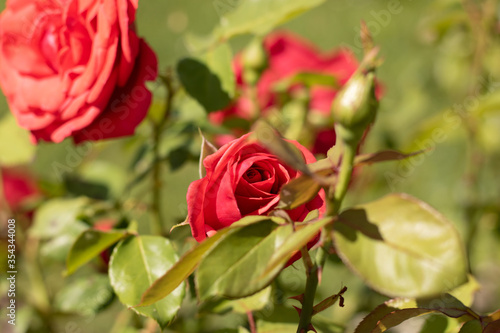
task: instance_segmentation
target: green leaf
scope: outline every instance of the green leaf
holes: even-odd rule
[[[214,308],[213,312],[220,312],[227,311],[227,309],[232,309],[233,312],[244,314],[248,313],[250,311],[255,311],[263,309],[269,302],[270,300],[272,288],[269,286],[262,290],[251,296],[235,300],[224,300]]]
[[[306,175],[304,175],[295,179],[283,186],[280,192],[280,201],[277,208],[290,210],[298,207],[310,201],[317,195],[321,188],[321,185],[317,181]]]
[[[104,184],[85,180],[79,177],[72,175],[66,174],[62,177],[64,178],[64,184],[68,192],[74,195],[85,196],[91,198],[100,200],[104,200],[108,198],[109,191],[108,187]]]
[[[71,313],[83,315],[91,315],[96,313],[110,302],[114,295],[107,275],[98,274],[81,278],[70,283],[61,289],[57,294],[55,298],[55,307],[60,311],[67,313]]]
[[[440,313],[452,318],[457,318],[461,317],[474,319],[475,314],[458,300],[449,294],[445,294],[438,298],[432,298],[423,300],[419,300],[404,298],[393,299],[388,301],[374,309],[370,314],[363,319],[357,327],[354,333],[379,333],[384,332],[388,329],[396,326],[408,319],[419,316],[432,313]]]
[[[193,272],[197,267],[203,256],[220,238],[231,230],[230,227],[217,232],[216,234],[211,237],[206,239],[201,243],[190,250],[179,260],[163,275],[156,280],[143,294],[140,303],[136,306],[140,307],[150,305],[162,299],[171,293]]]
[[[445,292],[462,284],[467,280],[467,263],[464,249],[459,236],[452,224],[436,211],[426,204],[406,194],[392,194],[373,202],[355,207],[342,213],[334,229],[334,241],[338,254],[344,263],[365,280],[367,284],[380,293],[391,296],[412,297],[428,297]]]
[[[447,331],[449,318],[439,315],[430,315],[426,320],[424,324],[419,333],[444,333]]]
[[[52,199],[41,206],[35,213],[33,226],[30,230],[30,235],[43,239],[48,239],[63,234],[65,229],[77,222],[79,214],[90,201],[86,198],[77,198],[75,199]]]
[[[204,255],[225,235],[232,232],[235,232],[243,227],[269,219],[268,217],[262,216],[248,216],[234,223],[229,227],[218,231],[216,234],[194,247],[183,255],[181,259],[176,262],[167,272],[154,282],[152,286],[146,290],[142,296],[141,301],[136,307],[150,305],[162,299],[176,289],[198,266]]]
[[[197,54],[209,49],[211,47],[217,43],[216,36],[212,35],[214,34],[202,35],[196,34],[191,31],[187,31],[184,35],[183,41],[186,47],[190,54]],[[213,4],[216,5],[216,2]]]
[[[35,213],[33,226],[29,230],[30,235],[41,239],[45,241],[41,246],[40,251],[41,255],[52,260],[64,262],[71,247],[76,239],[84,230],[88,229],[88,225],[78,219],[79,214],[90,201],[86,198],[78,198],[76,199],[53,199],[43,204]]]
[[[292,257],[294,253],[302,248],[324,227],[333,221],[332,218],[327,217],[319,220],[309,222],[301,225],[297,223],[295,225],[297,230],[287,237],[281,245],[277,248],[273,254],[261,276],[261,278],[270,278],[276,275],[286,263]]]
[[[232,65],[233,56],[231,48],[228,43],[221,43],[206,53],[205,56],[206,63],[211,72],[215,74],[221,82],[222,90],[228,94],[232,98],[235,96],[236,82],[235,76]]]
[[[293,231],[291,225],[278,226],[271,218],[239,228],[234,232],[228,234],[219,241],[202,260],[196,275],[196,283],[200,299],[204,300],[212,296],[223,296],[231,298],[240,298],[252,295],[266,287],[272,281],[269,277],[262,279],[261,274],[275,251],[283,244],[285,240]]]
[[[41,244],[40,249],[40,254],[46,259],[48,259],[63,263],[64,264],[72,246],[78,237],[81,233],[88,229],[88,225],[80,221],[74,221],[63,228],[59,234],[49,239]]]
[[[459,332],[460,333],[483,333],[483,331],[481,323],[479,320],[471,320],[464,323]]]
[[[221,18],[221,27],[216,29],[215,33],[221,40],[225,40],[240,34],[252,33],[262,35],[267,33],[277,26],[308,10],[309,10],[323,3],[325,0],[297,0],[293,1],[285,0],[244,0],[235,10],[230,12]]]
[[[302,175],[286,184],[280,189],[280,201],[277,208],[289,210],[296,208],[310,201],[317,195],[321,188],[321,184],[318,180],[330,175],[334,172],[331,169],[319,171],[314,173],[316,177],[314,179],[308,175]]]
[[[119,199],[123,192],[128,179],[128,175],[121,164],[117,163],[100,160],[95,160],[90,163],[84,163],[78,170],[83,180],[92,184],[103,186],[106,188],[107,194],[110,197]],[[96,198],[105,198],[104,193]]]
[[[477,280],[471,275],[468,275],[468,282],[460,286],[449,292],[453,296],[460,300],[463,304],[470,307],[474,301],[474,297],[476,293],[481,287]]]
[[[0,165],[7,166],[11,166],[30,162],[34,157],[36,146],[30,142],[30,136],[29,132],[18,125],[15,119],[10,113],[0,119],[0,142],[5,143],[0,146]]]
[[[83,232],[77,239],[70,250],[66,262],[67,269],[65,273],[67,275],[74,273],[78,268],[85,264],[117,242],[129,234],[125,231],[114,231],[106,232],[90,229]]]
[[[209,112],[220,110],[226,107],[230,101],[230,96],[224,89],[220,78],[215,73],[210,70],[208,66],[199,60],[191,58],[185,58],[180,61],[177,66],[177,70],[180,80],[186,91],[202,105],[208,113]]]
[[[178,259],[176,253],[169,240],[161,237],[151,236],[139,236],[128,238],[120,242],[114,249],[110,262],[109,274],[112,287],[122,303],[130,307],[139,303],[142,295],[152,284],[153,282],[172,267]],[[168,296],[153,305],[134,309],[138,313],[154,319],[163,328],[172,320],[179,309],[184,295],[184,284],[181,284]]]

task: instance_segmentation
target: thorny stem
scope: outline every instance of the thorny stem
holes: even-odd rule
[[[172,75],[169,69],[166,76],[160,76],[167,90],[166,103],[164,114],[159,122],[152,122],[153,128],[153,148],[154,162],[152,173],[153,182],[152,187],[152,206],[151,208],[154,216],[151,220],[151,232],[155,235],[162,235],[162,222],[163,220],[161,212],[161,192],[162,188],[161,161],[160,151],[159,150],[161,134],[170,117],[173,99],[176,91],[172,83]]]
[[[307,276],[306,284],[306,288],[304,294],[304,299],[302,303],[302,308],[300,316],[299,325],[296,333],[306,333],[310,327],[313,310],[314,304],[314,297],[318,284],[317,264],[316,266],[315,263],[311,270]]]
[[[323,229],[322,240],[323,246],[319,248],[317,254],[315,263],[309,256],[303,258],[306,268],[310,267],[307,271],[306,289],[304,295],[304,299],[302,303],[302,309],[297,333],[306,333],[311,325],[311,319],[313,314],[314,302],[314,298],[319,281],[319,274],[322,270],[328,255],[328,249],[332,246],[331,233],[331,224]],[[342,159],[338,181],[335,187],[335,192],[328,194],[327,211],[327,216],[337,216],[340,210],[341,205],[346,193],[351,178],[356,152],[357,142],[355,143],[346,143],[344,153]],[[329,188],[324,189],[328,192]]]

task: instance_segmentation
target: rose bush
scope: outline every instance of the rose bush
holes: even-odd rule
[[[144,119],[151,101],[151,93],[145,88],[145,81],[155,79],[157,75],[157,60],[155,54],[145,42],[136,35],[133,26],[138,0],[72,0],[68,1],[42,0],[31,1],[9,0],[0,18],[0,84],[7,98],[11,110],[20,126],[31,131],[33,141],[45,140],[59,142],[71,135],[75,142],[132,135],[136,126]]]
[[[188,221],[191,227],[193,237],[199,242],[212,235],[218,230],[226,227],[248,215],[266,215],[274,209],[280,200],[279,193],[282,186],[300,175],[297,171],[282,162],[251,137],[251,132],[225,145],[213,154],[206,157],[203,163],[206,170],[206,176],[194,182],[189,186],[187,194],[188,214]],[[293,221],[303,221],[309,212],[318,209],[323,213],[325,206],[324,193],[322,189],[317,196],[307,203],[289,211],[288,214]],[[312,163],[316,161],[313,155],[304,147],[295,141],[288,140],[289,143],[294,145],[302,154],[306,163]]]
[[[299,73],[304,72],[330,75],[334,77],[337,83],[336,88],[322,85],[312,85],[310,92],[309,112],[325,119],[329,117],[332,102],[339,88],[345,84],[358,67],[358,63],[352,53],[341,49],[332,51],[328,53],[322,53],[306,41],[288,32],[279,32],[267,36],[264,41],[264,47],[268,55],[268,66],[263,72],[256,86],[258,105],[264,115],[273,107],[279,107],[280,100],[275,88],[276,84]],[[224,110],[216,112],[210,114],[211,120],[218,124],[222,124],[234,118],[242,118],[250,121],[255,116],[252,105],[250,88],[243,79],[243,74],[241,55],[237,55],[233,63],[233,68],[236,76],[237,88],[241,95],[234,103]],[[313,154],[324,153],[335,144],[335,133],[331,126],[325,122],[325,128],[318,128],[318,134],[313,141],[312,150]],[[228,142],[229,136],[219,137],[218,143]],[[241,135],[241,130],[236,129],[235,134]],[[292,91],[298,87],[291,87]]]

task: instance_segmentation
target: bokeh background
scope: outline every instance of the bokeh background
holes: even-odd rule
[[[293,31],[326,51],[341,47],[351,47],[359,59],[362,52],[357,41],[361,19],[368,25],[385,61],[377,73],[384,90],[377,121],[370,133],[363,148],[366,152],[384,149],[396,149],[407,152],[426,149],[425,153],[405,161],[386,163],[363,168],[353,185],[347,199],[350,204],[365,202],[391,192],[406,192],[426,201],[444,214],[458,229],[469,251],[472,272],[482,287],[476,297],[473,308],[480,312],[490,312],[500,307],[500,147],[500,27],[497,23],[500,15],[497,1],[477,1],[484,9],[485,17],[474,22],[474,10],[468,2],[451,0],[423,1],[400,0],[397,15],[388,11],[390,1],[346,0],[328,1],[322,5],[290,21],[279,28]],[[0,93],[0,164],[5,165],[28,160],[22,167],[33,175],[46,195],[50,197],[73,192],[59,177],[56,164],[74,163],[73,173],[82,179],[105,184],[110,190],[110,196],[120,196],[133,171],[122,166],[132,164],[139,139],[123,139],[95,144],[91,152],[83,156],[75,155],[72,142],[67,140],[60,144],[41,143],[38,147],[31,146],[27,133],[15,126],[4,97]],[[177,61],[191,53],[187,35],[206,35],[219,23],[220,15],[216,0],[150,1],[142,0],[137,15],[137,29],[157,53],[161,69],[176,65]],[[325,332],[349,331],[351,322],[386,299],[369,290],[342,265],[332,260],[317,299],[337,291],[343,283],[349,286],[345,308],[328,310],[321,317],[325,324],[317,328]],[[197,178],[196,148],[190,156],[182,156],[183,163],[165,165],[162,209],[165,228],[185,220],[186,212],[185,196],[189,183]],[[58,332],[109,332],[123,306],[115,299],[103,312],[81,316],[60,316],[54,321]],[[227,315],[208,315],[197,321],[188,310],[181,314],[183,332],[211,332],[217,329],[232,328],[242,317]],[[42,259],[45,277],[51,287],[50,293],[55,299],[61,285],[63,265],[56,257],[64,255],[64,245],[52,244],[56,249],[45,248],[47,257]],[[255,314],[271,321],[296,321],[297,317],[288,300],[282,299],[283,304],[273,304],[275,312]],[[304,282],[302,268],[300,264],[297,269],[284,271],[280,280],[287,292],[300,291]],[[139,224],[147,224],[148,214],[134,199],[149,197],[147,179],[129,195]],[[250,40],[251,36],[241,36],[230,40],[234,52],[241,50]],[[20,282],[21,298],[28,299],[33,288],[28,281]],[[188,235],[190,230],[175,230],[173,235],[180,239]],[[188,117],[201,118],[205,115],[195,108]],[[148,128],[138,128],[138,136],[148,136]],[[155,97],[159,102],[165,93],[156,88]],[[16,328],[15,332],[26,332],[28,325]],[[32,316],[29,312],[23,315],[27,324]],[[135,332],[131,327],[118,332]],[[3,11],[6,2],[2,0],[0,6]],[[330,318],[341,326],[335,328]],[[239,2],[219,0],[227,4]],[[199,141],[194,141],[191,145],[198,147]]]

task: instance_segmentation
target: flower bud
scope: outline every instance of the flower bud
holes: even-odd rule
[[[332,113],[334,121],[342,127],[342,133],[344,141],[360,140],[365,130],[375,119],[378,106],[378,101],[375,95],[375,75],[372,69],[366,72],[358,72],[353,75],[342,89],[337,95],[332,105]]]
[[[259,79],[261,74],[268,66],[268,56],[266,51],[260,38],[254,38],[250,43],[245,49],[242,54],[242,60],[244,80],[248,84],[252,85],[256,84]]]

